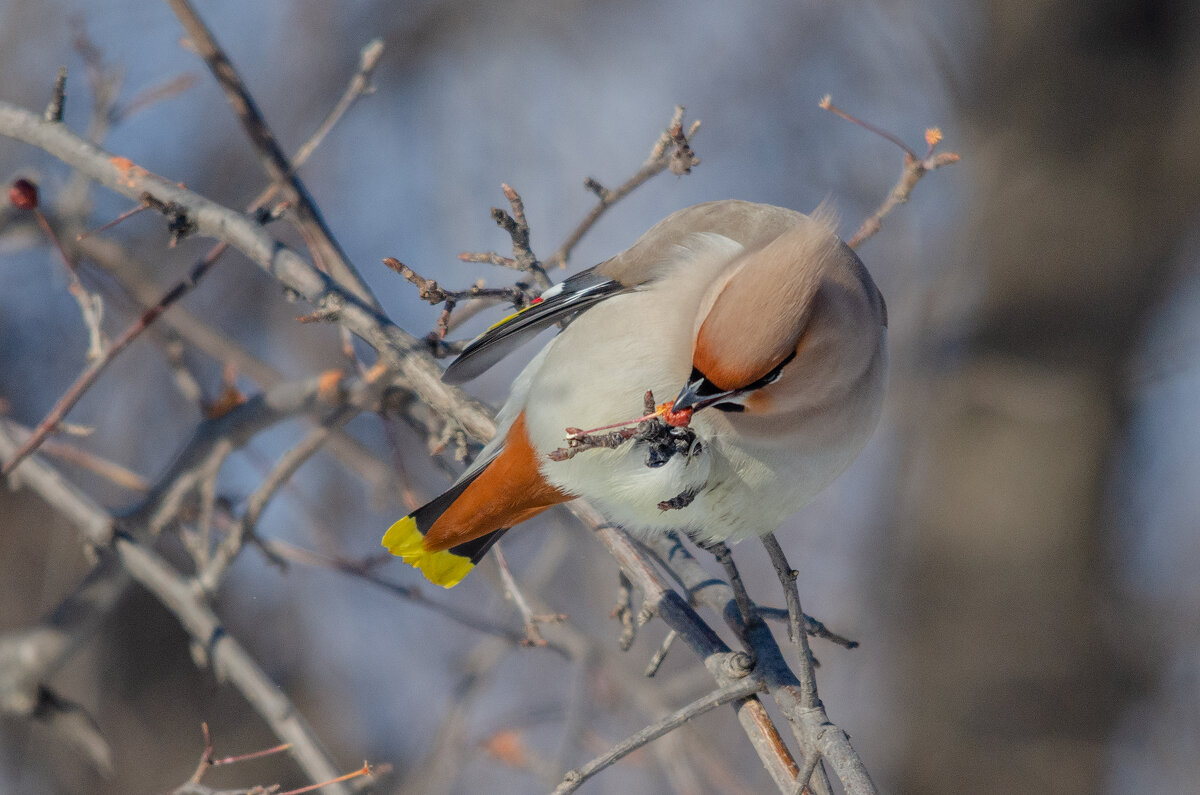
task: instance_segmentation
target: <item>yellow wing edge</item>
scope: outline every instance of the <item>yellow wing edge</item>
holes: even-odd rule
[[[484,335],[485,335],[506,324],[521,315],[536,307],[542,302],[541,297],[533,300],[530,304],[506,316],[491,325],[485,330]]]

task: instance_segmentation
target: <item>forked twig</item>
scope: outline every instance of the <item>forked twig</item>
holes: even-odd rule
[[[938,128],[927,128],[925,135],[928,148],[925,156],[919,156],[898,137],[850,114],[833,104],[830,96],[826,95],[820,102],[819,106],[894,143],[905,153],[905,163],[901,176],[884,201],[874,213],[865,220],[847,243],[848,247],[855,248],[878,232],[882,226],[882,221],[897,205],[907,202],[914,187],[925,174],[940,167],[958,162],[960,158],[958,154],[949,152],[935,153],[935,148],[943,136]]]
[[[565,267],[573,249],[609,208],[653,177],[667,170],[679,176],[689,173],[691,168],[702,163],[691,148],[690,142],[700,127],[700,121],[693,121],[685,133],[683,123],[685,108],[681,104],[675,108],[669,124],[654,145],[648,158],[639,170],[615,189],[608,189],[591,176],[585,180],[585,188],[597,196],[598,202],[547,261],[550,266]]]
[[[356,297],[375,308],[380,308],[377,300],[339,246],[301,180],[266,122],[248,89],[226,54],[188,0],[166,0],[186,30],[190,42],[209,67],[255,148],[266,171],[273,181],[285,186],[288,200],[294,203],[298,218],[298,224],[317,262],[321,263],[335,279],[344,284]]]

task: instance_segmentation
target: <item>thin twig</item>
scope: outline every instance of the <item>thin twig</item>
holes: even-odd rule
[[[882,221],[897,205],[907,202],[914,187],[925,174],[940,167],[958,162],[960,158],[958,154],[949,152],[935,153],[934,149],[941,138],[941,132],[936,128],[927,129],[925,136],[928,147],[926,156],[920,157],[898,137],[852,115],[832,104],[830,95],[826,95],[819,103],[820,107],[833,113],[886,139],[901,148],[905,155],[904,168],[899,179],[878,209],[863,222],[847,243],[850,248],[855,248],[882,229]]]
[[[743,581],[728,546],[723,542],[714,542],[700,545],[714,556],[717,561],[725,570],[744,626],[749,627],[754,621],[759,620],[755,606],[749,596]]]
[[[605,522],[595,509],[583,501],[577,500],[567,504],[568,508],[596,533],[616,559],[630,580],[643,593],[643,598],[663,620],[703,661],[705,666],[720,687],[745,676],[758,676],[757,670],[745,652],[732,652],[677,592],[667,587],[651,561],[623,531]],[[733,702],[735,714],[772,779],[783,793],[790,792],[799,768],[762,703],[756,696]]]
[[[791,568],[781,547],[771,532],[763,536],[763,543],[771,559],[784,590],[789,612],[790,631],[799,650],[800,660],[796,668],[798,705],[790,705],[786,710],[793,725],[799,725],[807,740],[805,751],[805,769],[820,773],[820,759],[827,760],[837,773],[848,795],[874,795],[876,789],[863,762],[851,745],[848,735],[830,721],[818,696],[814,668],[806,633],[803,629],[803,618],[796,580],[798,573]]]
[[[134,215],[150,209],[150,204],[143,203],[121,213],[111,220],[106,222],[100,226],[89,229],[77,235],[76,240],[80,241],[92,235],[106,231],[116,226]]]
[[[598,202],[593,208],[568,236],[564,242],[546,262],[550,266],[565,267],[572,251],[583,237],[610,207],[657,174],[669,169],[677,175],[685,174],[701,162],[691,149],[690,141],[700,127],[700,121],[694,121],[685,134],[683,126],[684,106],[675,107],[671,121],[652,149],[650,156],[637,172],[615,189],[608,190],[592,177],[585,180],[585,188],[597,196]]]
[[[533,611],[518,585],[510,570],[499,543],[491,550],[498,566],[506,597],[512,601],[521,615],[526,637],[521,641],[524,646],[546,646],[547,642],[540,632],[539,625],[543,623],[560,623],[567,617],[562,614],[536,615]]]
[[[510,205],[511,214],[499,208],[491,208],[492,219],[505,231],[509,234],[513,248],[513,258],[504,257],[494,252],[478,253],[464,253],[459,255],[460,261],[477,262],[485,262],[529,273],[540,291],[551,287],[551,282],[544,268],[532,250],[530,243],[530,231],[525,215],[523,200],[519,194],[507,184],[502,184],[502,190]]]
[[[343,426],[362,411],[363,407],[358,405],[346,405],[335,409],[334,413],[313,430],[298,444],[286,453],[248,499],[245,512],[218,546],[208,563],[197,575],[197,584],[204,591],[211,594],[215,591],[229,566],[242,550],[246,539],[255,533],[258,520],[272,498],[277,492],[311,456],[321,449],[332,433]]]
[[[174,303],[194,288],[217,261],[227,247],[226,243],[219,243],[210,250],[208,254],[195,265],[186,277],[168,290],[155,305],[143,312],[140,318],[109,346],[102,357],[92,362],[59,400],[13,457],[6,461],[0,471],[0,475],[9,475],[18,464],[44,441],[114,359],[164,312]]]
[[[383,263],[418,288],[418,294],[421,299],[433,305],[445,302],[455,303],[475,299],[484,298],[508,302],[519,308],[527,302],[526,287],[519,283],[511,287],[493,288],[486,288],[481,283],[465,290],[448,290],[440,286],[436,281],[420,276],[409,266],[392,257],[384,257]]]
[[[342,117],[359,98],[373,92],[374,88],[371,83],[371,78],[381,59],[384,51],[383,39],[376,38],[367,43],[360,52],[358,69],[335,105],[310,138],[297,151],[292,160],[292,170],[300,167],[308,158]]]
[[[319,782],[306,786],[282,792],[278,795],[300,795],[330,786],[365,776],[370,776],[374,774],[368,763],[364,762],[362,767],[349,773],[343,774],[323,782]]]
[[[277,539],[259,539],[259,543],[273,554],[290,562],[324,568],[354,577],[379,588],[393,595],[435,612],[467,628],[504,639],[518,646],[524,638],[524,632],[503,627],[483,617],[465,612],[454,605],[429,598],[419,587],[394,583],[384,579],[374,572],[371,563],[324,555],[313,551],[301,548]],[[570,656],[566,649],[550,641],[546,646],[564,657]]]
[[[121,465],[95,454],[70,444],[49,439],[40,446],[41,451],[48,456],[63,461],[71,463],[95,474],[124,489],[135,492],[146,492],[149,488],[149,482],[140,475]],[[29,433],[27,429],[22,429],[25,433]]]
[[[332,276],[363,302],[375,309],[380,308],[377,300],[338,245],[303,184],[266,122],[252,96],[225,53],[188,0],[166,0],[186,30],[190,41],[198,54],[203,58],[224,92],[229,103],[254,146],[267,173],[273,181],[284,185],[288,194],[286,198],[295,205],[299,226],[317,262],[323,264]]]
[[[651,658],[644,673],[647,678],[651,678],[655,676],[663,663],[678,634],[674,629],[670,629],[664,639],[659,648]]]
[[[78,304],[89,338],[87,357],[88,361],[94,361],[102,356],[105,342],[101,325],[103,314],[103,304],[99,296],[89,293],[81,282],[75,262],[40,207],[40,192],[37,185],[29,179],[21,178],[14,181],[9,189],[9,201],[17,208],[31,212],[44,233],[58,254],[67,272],[69,292]]]
[[[578,789],[585,781],[630,753],[675,729],[692,719],[721,705],[745,698],[761,690],[761,685],[756,679],[746,679],[733,682],[698,699],[620,742],[608,751],[579,768],[568,772],[558,787],[553,791],[553,795],[565,795]]]
[[[55,123],[61,123],[63,119],[66,91],[67,66],[60,66],[56,78],[52,92],[52,97],[45,110],[43,117],[46,122]]]
[[[769,555],[783,589],[789,617],[789,640],[796,645],[799,652],[799,664],[796,669],[799,682],[803,708],[815,708],[819,703],[812,661],[812,655],[808,640],[808,634],[804,629],[804,617],[800,603],[797,584],[798,572],[791,568],[779,543],[772,532],[762,536],[762,542]]]
[[[110,114],[111,121],[115,125],[148,108],[158,103],[185,93],[197,83],[198,79],[195,74],[185,73],[171,78],[143,90],[126,102],[113,108]]]
[[[806,631],[809,636],[823,639],[847,649],[854,649],[859,647],[859,642],[845,637],[828,629],[824,623],[805,613],[804,618]],[[760,617],[764,619],[780,621],[787,624],[789,620],[789,611],[785,608],[773,608],[756,605],[756,609]]]

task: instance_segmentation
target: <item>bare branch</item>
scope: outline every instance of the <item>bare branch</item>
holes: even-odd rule
[[[45,121],[51,123],[61,123],[63,118],[66,92],[67,67],[60,65],[52,92],[52,97],[43,115]]]
[[[292,161],[292,170],[299,168],[311,155],[341,118],[360,97],[372,93],[374,89],[370,82],[373,74],[381,59],[384,51],[384,42],[377,38],[367,43],[360,52],[359,65],[349,84],[333,108],[310,138],[300,147]]]
[[[184,27],[195,50],[205,61],[220,85],[247,135],[253,143],[265,170],[272,180],[285,186],[287,199],[296,207],[300,228],[317,261],[323,264],[334,278],[366,305],[378,310],[378,302],[338,245],[300,179],[259,110],[253,98],[230,61],[188,0],[166,0]]]
[[[882,221],[897,205],[907,202],[913,189],[921,178],[930,171],[959,161],[960,157],[954,153],[935,153],[934,149],[941,138],[941,131],[934,127],[926,131],[928,150],[924,157],[920,157],[898,137],[852,115],[832,104],[830,96],[826,95],[820,102],[819,106],[896,144],[905,154],[904,169],[898,181],[879,208],[863,222],[847,243],[849,247],[856,248],[879,231],[882,226]]]
[[[646,677],[650,678],[655,676],[665,659],[676,638],[678,637],[678,633],[673,629],[668,632],[659,648],[652,657],[644,673]]]
[[[427,354],[427,345],[401,330],[374,309],[358,300],[289,248],[280,244],[251,220],[133,164],[129,159],[112,156],[59,126],[43,125],[34,115],[0,101],[0,133],[33,144],[123,195],[137,199],[144,191],[187,207],[199,233],[226,241],[287,287],[318,308],[337,306],[340,323],[375,347],[385,361],[397,374],[396,384],[412,390],[419,398],[477,439],[489,439],[495,427],[486,409],[457,388],[441,383],[441,368]]]
[[[572,251],[582,238],[611,206],[653,177],[668,169],[677,175],[689,173],[690,169],[701,162],[690,147],[690,141],[699,128],[700,122],[695,120],[685,134],[683,126],[684,106],[676,106],[671,121],[652,149],[650,156],[640,169],[617,188],[612,190],[606,189],[596,180],[590,177],[585,180],[585,188],[597,196],[598,202],[570,234],[556,252],[547,260],[547,264],[561,268],[565,267]]]
[[[141,91],[128,101],[119,106],[113,108],[110,115],[113,125],[117,124],[158,103],[180,95],[188,91],[196,84],[198,79],[195,74],[185,73],[166,80]]]
[[[188,276],[173,286],[105,351],[104,355],[90,364],[55,405],[22,446],[0,469],[0,475],[8,475],[23,459],[37,448],[57,426],[115,358],[122,351],[173,304],[195,287],[216,262],[227,246],[219,244],[194,266]]]
[[[729,684],[700,698],[622,741],[607,752],[577,769],[568,772],[559,786],[553,791],[553,795],[563,795],[573,792],[587,780],[620,759],[700,715],[726,703],[745,698],[760,691],[761,683],[754,679],[743,679]]]
[[[250,497],[244,514],[219,545],[206,566],[197,574],[197,583],[207,593],[214,593],[228,567],[241,551],[247,538],[253,536],[259,518],[274,495],[294,474],[299,467],[320,449],[335,431],[361,412],[362,406],[349,405],[338,408],[319,426],[311,431],[301,442],[286,453]]]
[[[514,603],[520,613],[525,629],[525,637],[522,641],[522,645],[531,646],[546,646],[547,642],[540,632],[539,625],[543,623],[560,623],[567,617],[562,614],[545,614],[539,615],[534,613],[512,574],[498,542],[491,550],[498,566],[506,597]]]
[[[101,326],[103,314],[103,305],[99,296],[88,292],[80,280],[75,262],[67,251],[58,235],[41,209],[38,186],[29,180],[21,177],[10,186],[9,199],[15,207],[30,211],[58,254],[66,269],[68,280],[68,290],[79,306],[84,324],[88,331],[89,341],[86,358],[92,362],[102,355],[105,341]]]
[[[803,618],[796,581],[798,573],[791,568],[781,547],[772,532],[763,536],[763,543],[772,561],[784,590],[789,612],[789,632],[800,653],[797,675],[799,679],[799,710],[793,710],[789,716],[791,720],[801,720],[810,745],[805,749],[806,771],[811,773],[817,766],[819,756],[827,759],[838,775],[848,795],[867,795],[877,792],[865,767],[850,744],[848,736],[828,719],[818,696],[811,653],[803,626]]]
[[[475,252],[462,253],[458,256],[461,261],[487,263],[509,268],[530,274],[539,291],[543,291],[551,286],[551,281],[530,246],[530,230],[525,216],[523,200],[517,192],[507,184],[502,184],[502,190],[510,205],[511,214],[499,208],[491,208],[491,217],[510,237],[513,248],[513,258],[504,257],[494,252],[479,253]],[[524,297],[522,303],[527,302],[533,295]]]
[[[515,645],[520,645],[525,636],[523,632],[506,628],[479,616],[465,612],[454,605],[429,598],[419,587],[394,583],[384,579],[375,573],[372,561],[355,561],[337,557],[326,556],[312,551],[303,549],[276,539],[261,539],[260,543],[273,554],[291,562],[330,569],[360,579],[393,595],[435,612],[470,629],[502,638]],[[570,656],[569,652],[560,645],[548,642],[546,646],[566,657]]]
[[[718,563],[725,569],[743,625],[748,627],[759,619],[755,606],[749,596],[728,546],[722,542],[707,544],[701,544],[702,548],[714,555]]]
[[[339,775],[305,720],[283,692],[269,679],[256,662],[224,628],[219,620],[178,573],[156,553],[134,540],[134,535],[147,535],[147,526],[123,522],[128,535],[112,536],[113,519],[107,512],[38,458],[26,459],[18,471],[22,485],[30,488],[79,527],[91,542],[102,544],[112,537],[114,549],[126,572],[172,612],[210,659],[218,676],[232,682],[283,741],[292,744],[292,755],[313,781],[329,781]],[[0,452],[12,442],[0,425]],[[346,795],[346,789],[335,783],[328,788],[329,795]]]
[[[587,503],[578,500],[567,504],[571,511],[598,534],[601,540],[614,556],[631,582],[641,590],[645,600],[663,620],[699,656],[720,687],[746,676],[758,677],[757,670],[751,672],[752,661],[744,652],[732,652],[713,631],[676,592],[665,585],[651,562],[631,541],[623,531],[609,524]],[[782,792],[790,792],[799,769],[760,700],[752,696],[733,702],[735,714],[768,772]]]

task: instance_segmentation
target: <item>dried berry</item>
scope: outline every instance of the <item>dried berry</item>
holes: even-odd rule
[[[25,210],[30,210],[38,207],[38,190],[36,185],[28,179],[23,178],[16,180],[9,188],[9,200],[15,207]]]

